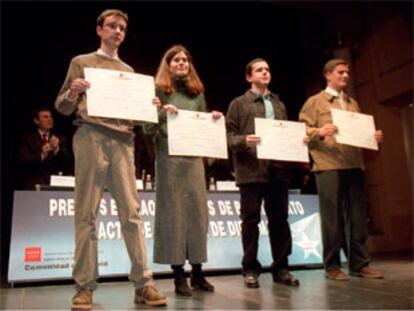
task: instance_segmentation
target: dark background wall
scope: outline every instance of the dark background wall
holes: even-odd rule
[[[353,40],[351,44],[357,64],[372,64],[375,54],[366,55],[361,48],[364,44],[371,48],[370,40],[376,35],[375,31],[383,26],[383,32],[396,33],[380,47],[388,50],[401,43],[411,54],[411,58],[402,60],[397,56],[396,64],[403,64],[412,73],[412,2],[288,2],[270,1],[190,2],[160,1],[144,2],[140,1],[60,2],[2,2],[1,3],[1,92],[2,170],[1,205],[2,227],[1,240],[2,282],[4,278],[8,249],[13,191],[15,187],[14,173],[16,169],[15,154],[19,139],[22,133],[32,128],[32,110],[39,106],[53,107],[54,100],[64,80],[70,59],[76,55],[90,52],[98,48],[99,41],[95,31],[95,21],[100,12],[107,8],[116,8],[129,12],[130,22],[126,40],[120,50],[120,57],[140,73],[154,75],[162,55],[172,44],[183,43],[192,53],[196,67],[205,85],[209,107],[225,112],[231,100],[249,88],[244,79],[244,68],[247,62],[256,57],[266,58],[272,68],[273,78],[271,89],[280,95],[287,107],[290,119],[297,120],[298,113],[306,98],[323,87],[323,80],[320,74],[323,63],[332,56],[332,52],[337,44],[338,32]],[[60,115],[54,110],[55,128],[70,138],[76,129],[72,124],[73,118]],[[411,85],[396,93],[412,94],[412,79]],[[401,20],[401,25],[386,24],[396,16]],[[404,37],[398,36],[401,27],[408,33]],[[367,75],[361,70],[359,76]],[[371,104],[379,105],[380,101]]]

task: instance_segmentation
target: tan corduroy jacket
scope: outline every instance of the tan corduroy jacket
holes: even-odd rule
[[[312,170],[316,172],[320,171],[346,169],[357,168],[364,169],[364,165],[363,161],[362,152],[359,148],[337,143],[334,136],[327,136],[323,138],[319,136],[319,131],[323,126],[332,122],[331,108],[341,109],[338,98],[324,91],[322,91],[311,97],[306,101],[299,114],[299,121],[307,123],[307,134],[311,139],[309,146],[310,153],[313,160],[313,165]],[[358,103],[347,94],[345,97],[348,111],[361,112]]]

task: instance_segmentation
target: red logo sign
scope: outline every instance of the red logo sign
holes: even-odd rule
[[[27,247],[29,248],[25,248],[25,262],[40,262],[42,257],[42,252],[41,247]]]

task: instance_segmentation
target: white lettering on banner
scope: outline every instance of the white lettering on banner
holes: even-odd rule
[[[210,224],[211,234],[214,237],[226,237],[227,235],[223,221],[210,221],[209,224]]]
[[[155,202],[154,200],[150,200],[146,201],[145,200],[141,200],[140,213],[140,215],[145,216],[154,216],[155,214]]]
[[[74,216],[74,199],[49,199],[49,215],[50,217],[57,216]]]
[[[298,215],[302,216],[305,215],[305,210],[301,202],[299,201],[289,201],[289,215]]]
[[[207,200],[208,212],[210,216],[240,216],[240,200]],[[235,237],[241,235],[241,220],[236,219],[225,221],[210,221],[209,224],[210,229],[209,234],[214,237]],[[60,198],[56,199],[49,199],[49,217],[60,216],[74,216],[74,199],[69,199]],[[100,222],[98,230],[98,239],[109,240],[115,240],[122,239],[121,226],[119,221],[110,221],[108,222]],[[103,197],[100,202],[99,213],[104,216],[109,215],[114,216],[118,215],[116,203],[114,199],[110,198],[110,205]],[[141,200],[140,213],[143,216],[155,216],[155,200]],[[289,215],[305,215],[305,209],[300,201],[289,201],[289,205],[288,209]],[[153,239],[153,230],[151,221],[144,221],[142,229],[145,238]],[[267,221],[263,220],[258,224],[260,235],[264,236],[268,235]],[[261,211],[261,215],[265,215],[264,205],[262,203]]]
[[[208,200],[207,202],[208,210],[210,216],[215,216],[216,212],[214,205],[214,202],[212,200]]]
[[[98,237],[99,240],[109,240],[122,239],[120,222],[119,221],[115,221],[115,222],[110,221],[108,222],[99,222]]]
[[[111,210],[111,215],[116,216],[118,215],[116,201],[113,199],[112,198],[110,202]]]
[[[223,221],[209,221],[209,236],[214,237],[228,237],[226,236],[235,237],[241,235],[241,228],[242,220],[229,220],[225,222]],[[260,236],[268,236],[268,224],[267,220],[261,220],[258,225],[259,231]]]
[[[107,215],[108,210],[107,207],[107,201],[106,203],[105,199],[101,199],[99,207],[99,213],[104,216]]]
[[[233,200],[234,201],[226,200],[218,200],[217,202],[220,215],[229,215],[231,216],[236,215],[240,215],[240,205],[239,201]]]
[[[240,202],[235,200],[234,199],[233,203],[235,211],[237,215],[240,215]]]
[[[207,202],[208,212],[210,216],[222,215],[223,216],[231,216],[240,215],[240,207],[241,209],[240,201],[236,200],[208,200]],[[63,198],[51,198],[49,201],[49,217],[60,216],[74,216],[74,199],[72,198],[67,199]],[[118,216],[116,201],[111,198],[109,203],[102,197],[99,207],[99,214],[103,216],[109,215],[114,216]],[[140,214],[144,216],[155,216],[155,200],[141,200]],[[289,210],[288,208],[289,215],[298,215],[302,216],[305,215],[305,209],[300,201],[294,200],[296,201],[289,201]],[[264,208],[264,204],[262,202],[261,211],[261,215],[266,215]]]
[[[58,210],[57,206],[58,208],[57,200],[55,199],[50,199],[49,202],[49,215],[50,217],[54,216],[54,213]]]
[[[233,209],[232,208],[231,201],[227,200],[224,201],[220,200],[219,199],[218,204],[219,210],[221,215],[234,215]]]
[[[98,232],[98,239],[101,240],[116,240],[123,239],[121,228],[121,225],[119,221],[106,221],[108,222],[101,221],[100,223],[99,221]],[[142,231],[144,235],[145,238],[149,238],[149,239],[153,238],[153,232],[152,225],[151,221],[146,221],[141,223],[143,224],[142,228]]]
[[[67,199],[61,198],[55,199],[51,198],[53,199],[49,199],[49,217],[60,216],[74,216],[75,212],[74,207],[74,199],[72,198]],[[105,199],[101,199],[99,206],[99,214],[104,216],[108,214],[108,205]],[[111,215],[117,215],[116,205],[114,200],[111,200]]]
[[[151,223],[150,221],[145,221],[144,223],[143,221],[144,237],[149,239],[153,238],[153,235]]]
[[[227,225],[228,231],[230,236],[234,237],[242,235],[241,234],[241,220],[236,220],[234,221],[227,221]]]

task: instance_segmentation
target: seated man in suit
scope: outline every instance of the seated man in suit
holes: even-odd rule
[[[17,159],[20,165],[21,173],[21,177],[20,188],[30,190],[35,189],[35,184],[41,184],[48,185],[50,182],[50,175],[62,172],[67,172],[71,162],[71,157],[65,146],[63,137],[58,135],[53,132],[54,120],[50,108],[43,108],[35,109],[33,121],[37,127],[36,131],[26,133],[21,140],[18,150]]]

